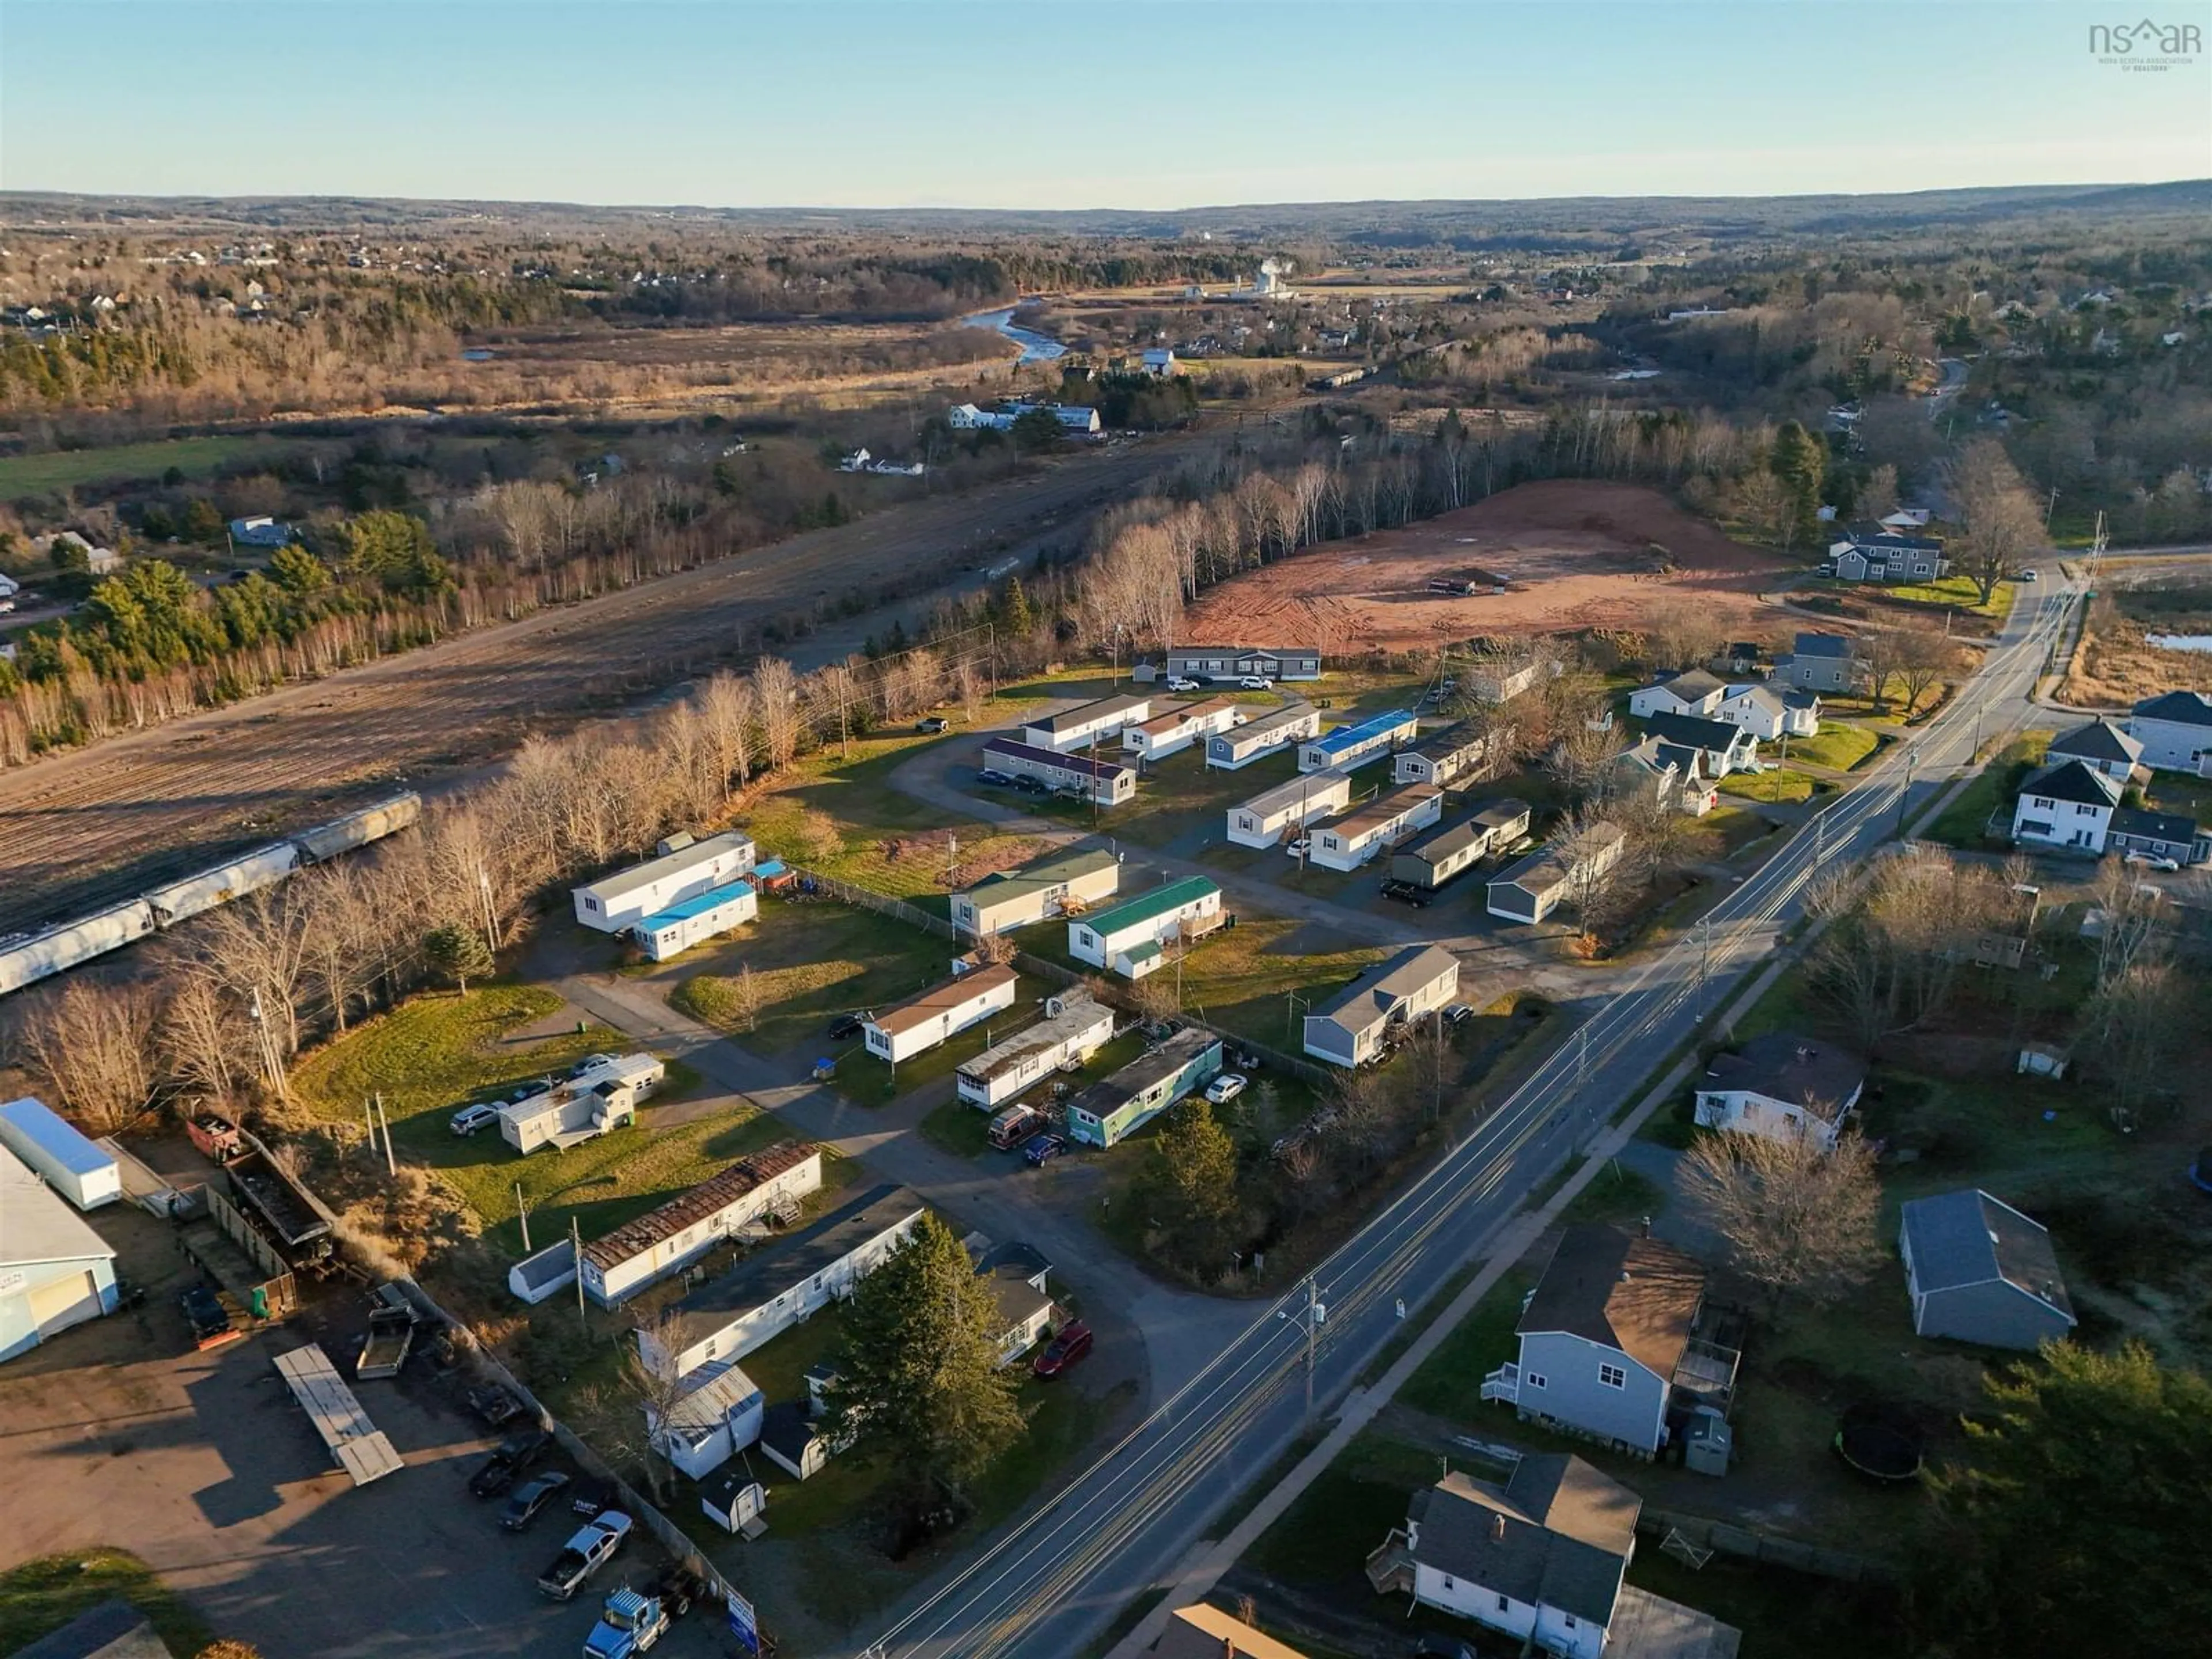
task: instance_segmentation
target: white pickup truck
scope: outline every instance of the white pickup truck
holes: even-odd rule
[[[538,1582],[541,1590],[557,1600],[568,1601],[599,1567],[617,1553],[633,1528],[632,1518],[619,1511],[604,1510],[573,1534]]]

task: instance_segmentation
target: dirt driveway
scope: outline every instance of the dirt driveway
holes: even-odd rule
[[[74,1329],[0,1369],[0,1491],[10,1495],[0,1565],[101,1544],[135,1552],[193,1603],[218,1633],[250,1642],[270,1659],[415,1659],[415,1656],[574,1656],[596,1616],[597,1594],[556,1606],[534,1590],[534,1577],[557,1550],[567,1516],[550,1513],[520,1537],[499,1530],[494,1504],[469,1497],[465,1480],[489,1443],[417,1360],[398,1382],[360,1385],[358,1397],[409,1467],[360,1491],[339,1473],[274,1370],[273,1357],[319,1335],[314,1315],[206,1354],[193,1352],[173,1292],[186,1279],[163,1224],[132,1210],[107,1208],[91,1218],[150,1292],[143,1309]],[[660,1650],[682,1658],[725,1651],[708,1616],[696,1612]],[[655,1569],[647,1547],[634,1540],[594,1584],[645,1583]],[[345,1365],[342,1336],[331,1332],[332,1356]]]

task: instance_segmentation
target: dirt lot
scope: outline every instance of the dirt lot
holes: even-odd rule
[[[1216,588],[1197,605],[1188,622],[1192,640],[1317,641],[1326,653],[1418,648],[1484,635],[1530,635],[1594,627],[1635,627],[1650,603],[1662,597],[1691,599],[1725,617],[1730,634],[1753,637],[1779,630],[1784,615],[1756,597],[1763,582],[1786,567],[1764,552],[1737,544],[1647,488],[1600,483],[1549,481],[1516,488],[1468,508],[1407,528],[1317,547]],[[1506,581],[1507,592],[1454,599],[1427,592],[1428,580],[1445,574]]]
[[[2150,643],[2148,635],[2212,635],[2212,561],[2161,559],[2130,566],[2120,560],[2108,564],[2064,685],[2065,700],[2080,707],[2124,708],[2136,701],[2168,690],[2212,689],[2212,653],[2162,648]]]
[[[584,714],[622,707],[738,654],[763,621],[890,580],[937,574],[948,586],[981,580],[977,572],[1045,544],[1079,542],[1088,514],[1185,457],[1188,445],[1165,441],[1088,451],[1033,476],[884,513],[615,593],[30,765],[0,775],[0,932],[56,918],[321,815],[349,793],[404,779],[418,786],[509,750],[526,730],[562,726]],[[881,611],[824,629],[787,652],[806,665],[852,651],[885,620]]]
[[[118,1267],[151,1291],[143,1307],[68,1331],[0,1370],[0,1490],[39,1498],[15,1505],[0,1543],[0,1565],[102,1544],[133,1551],[191,1601],[216,1632],[250,1642],[270,1659],[398,1659],[398,1655],[570,1655],[579,1650],[606,1588],[647,1582],[657,1565],[647,1543],[634,1540],[574,1602],[556,1605],[535,1591],[534,1575],[557,1550],[568,1515],[549,1512],[520,1537],[498,1530],[495,1505],[469,1498],[465,1480],[490,1443],[425,1360],[411,1359],[400,1380],[362,1384],[358,1398],[407,1462],[405,1469],[357,1491],[338,1471],[273,1368],[274,1356],[318,1339],[343,1367],[359,1298],[339,1291],[285,1325],[205,1353],[193,1352],[174,1292],[188,1275],[163,1223],[123,1206],[94,1212],[94,1225],[123,1252]],[[694,1613],[663,1650],[679,1656],[724,1652],[709,1620]]]

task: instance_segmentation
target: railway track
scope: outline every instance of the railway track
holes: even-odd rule
[[[1206,439],[1150,441],[1072,458],[1041,475],[893,510],[331,676],[0,774],[0,933],[30,928],[112,899],[396,781],[417,786],[507,753],[526,732],[628,708],[684,678],[738,658],[739,630],[851,591],[878,590],[890,577],[933,576],[933,592],[980,580],[980,571],[1052,540],[1073,541],[1091,514],[1191,454]],[[846,653],[881,622],[881,611],[823,629],[790,653],[810,662]]]

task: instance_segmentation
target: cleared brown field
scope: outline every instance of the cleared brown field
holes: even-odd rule
[[[2151,636],[2212,637],[2212,561],[2162,559],[2132,569],[2116,562],[2106,566],[2087,616],[2082,638],[2070,664],[2063,690],[2067,702],[2084,708],[2125,708],[2137,700],[2173,690],[2212,690],[2212,652],[2170,649],[2151,643]]]
[[[1522,486],[1460,511],[1407,528],[1318,546],[1214,588],[1194,606],[1187,622],[1192,641],[1316,642],[1328,653],[1416,649],[1481,635],[1527,635],[1587,629],[1637,627],[1656,602],[1688,599],[1710,609],[1729,631],[1758,638],[1786,627],[1787,614],[1758,597],[1763,585],[1790,567],[1769,553],[1735,542],[1652,489],[1626,484],[1554,480]],[[1438,577],[1502,580],[1507,592],[1454,598],[1428,592],[1427,583]]]

